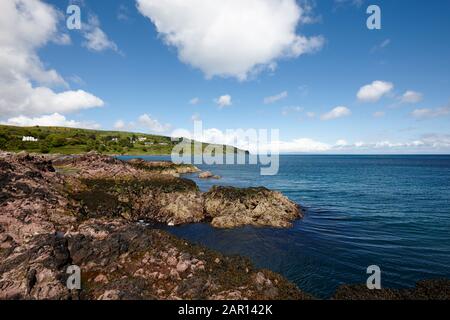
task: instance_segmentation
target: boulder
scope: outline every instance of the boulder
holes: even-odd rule
[[[222,177],[213,174],[213,173],[209,171],[205,171],[205,172],[200,173],[198,177],[201,179],[219,179]]]

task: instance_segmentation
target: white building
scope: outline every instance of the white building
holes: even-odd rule
[[[36,142],[40,141],[38,139],[31,136],[23,136],[22,141],[25,142]]]
[[[140,142],[144,142],[148,139],[145,137],[139,137],[138,140]]]

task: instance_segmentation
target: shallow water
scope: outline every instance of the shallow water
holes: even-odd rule
[[[194,175],[186,175],[197,182],[203,192],[207,190],[214,184],[229,185],[240,187],[263,186],[280,191],[306,208],[307,213],[304,219],[295,222],[293,228],[283,230],[247,227],[230,230],[215,229],[205,223],[166,228],[171,233],[227,254],[239,254],[249,257],[256,265],[281,273],[305,291],[324,298],[329,297],[340,283],[365,283],[367,278],[366,269],[369,265],[379,265],[382,271],[382,287],[404,287],[413,286],[417,280],[450,276],[450,156],[304,156],[290,155],[281,157],[279,174],[275,176],[260,176],[258,166],[242,165],[198,166],[204,170],[210,170],[224,178],[220,180],[200,180]],[[142,157],[150,160],[169,158],[163,157]]]

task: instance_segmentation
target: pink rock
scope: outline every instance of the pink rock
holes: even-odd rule
[[[185,262],[180,262],[178,263],[176,268],[178,272],[182,273],[188,269],[189,268],[189,264]]]

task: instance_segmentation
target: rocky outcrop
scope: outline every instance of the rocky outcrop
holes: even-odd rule
[[[195,173],[201,171],[196,167],[189,164],[177,164],[166,161],[155,161],[149,162],[142,159],[132,159],[128,161],[123,161],[112,157],[99,154],[100,153],[92,152],[87,154],[66,156],[50,156],[53,164],[58,171],[67,174],[72,174],[88,178],[113,178],[126,176],[127,177],[132,176],[137,178],[141,178],[149,175],[162,174],[178,177],[182,174],[191,173]]]
[[[150,220],[173,225],[196,222],[204,220],[212,220],[212,225],[218,228],[228,228],[246,225],[280,227],[291,227],[293,221],[303,216],[299,207],[280,193],[263,188],[254,188],[242,189],[230,187],[214,187],[207,193],[201,194],[193,181],[176,177],[182,172],[199,170],[195,167],[188,165],[177,165],[166,162],[146,162],[140,159],[128,161],[123,161],[94,153],[86,155],[65,157],[53,161],[58,171],[62,174],[69,177],[66,183],[71,197],[82,204],[85,215],[89,217],[114,216],[133,220],[140,219]],[[203,172],[199,176],[217,178],[210,172]],[[178,170],[175,174],[172,170]]]
[[[136,219],[147,218],[168,223],[182,223],[203,218],[203,199],[194,182],[169,175],[142,170],[120,160],[93,154],[79,157],[67,157],[53,162],[58,164],[57,171],[48,157],[9,154],[3,153],[0,157],[0,299],[310,299],[309,295],[303,293],[279,275],[266,270],[257,270],[245,259],[227,257],[177,238],[163,231],[140,225]],[[81,290],[69,290],[65,284],[68,278],[67,269],[71,264],[81,267]]]
[[[366,285],[344,285],[339,287],[335,293],[332,299],[337,300],[450,300],[450,280],[446,279],[435,279],[433,280],[426,280],[418,282],[414,288],[404,289],[393,289],[369,290]]]
[[[208,192],[204,194],[205,213],[212,219],[211,224],[216,227],[221,228],[231,228],[245,225],[264,226],[278,227],[282,228],[292,226],[293,221],[303,216],[299,206],[278,192],[269,190],[263,187],[242,189],[231,187],[219,187],[215,186]]]
[[[161,174],[169,174],[175,176],[179,176],[182,174],[195,173],[200,171],[196,166],[189,164],[176,164],[172,162],[168,161],[146,161],[142,159],[133,159],[127,162],[135,168],[154,173]]]
[[[139,179],[133,177],[110,179],[83,179],[70,186],[70,197],[81,203],[83,215],[87,217],[121,217],[132,221],[143,220],[151,221],[173,225],[188,223],[199,222],[204,219],[202,195],[193,181],[174,177],[169,175],[149,175]]]

